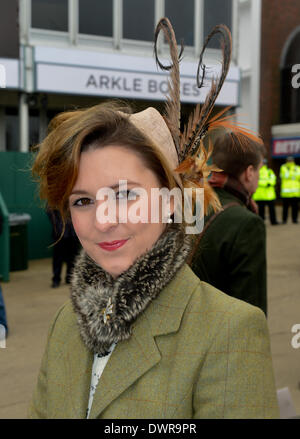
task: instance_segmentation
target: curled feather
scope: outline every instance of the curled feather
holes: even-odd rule
[[[201,109],[199,118],[196,124],[193,124],[194,128],[185,134],[188,140],[183,151],[182,157],[196,154],[199,147],[199,139],[203,138],[209,128],[209,122],[208,120],[218,96],[220,92],[228,72],[230,63],[232,42],[231,41],[231,35],[229,29],[224,25],[217,25],[213,29],[206,39],[205,43],[201,52],[197,72],[197,86],[202,88],[206,71],[206,67],[203,63],[203,57],[208,44],[214,35],[219,34],[221,35],[221,45],[223,58],[222,65],[221,75],[216,79],[213,78],[210,90]],[[201,78],[199,77],[200,69],[203,72]]]
[[[168,18],[163,17],[158,23],[155,31],[154,48],[154,52],[157,65],[163,70],[170,71],[170,77],[168,81],[169,90],[165,107],[164,118],[172,135],[176,148],[178,156],[180,156],[180,139],[181,135],[180,128],[181,111],[180,100],[180,79],[179,64],[183,51],[183,46],[182,44],[180,52],[178,56],[178,49],[175,34],[172,26]],[[165,65],[160,62],[157,52],[157,42],[160,31],[163,31],[170,48],[170,52],[172,63],[169,65]]]

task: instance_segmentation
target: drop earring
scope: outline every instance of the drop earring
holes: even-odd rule
[[[173,223],[173,219],[171,217],[171,213],[169,210],[166,218],[166,223],[170,224]]]

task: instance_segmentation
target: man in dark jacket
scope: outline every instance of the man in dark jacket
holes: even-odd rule
[[[224,172],[213,172],[210,182],[219,198],[224,210],[216,214],[212,213],[205,218],[205,224],[203,232],[196,244],[191,264],[192,269],[200,279],[207,282],[226,293],[237,298],[259,307],[267,314],[266,267],[266,238],[264,221],[257,215],[257,208],[251,197],[257,188],[259,176],[259,170],[263,162],[264,147],[260,140],[241,134],[226,133],[216,141],[212,158],[213,163],[219,167]]]
[[[47,207],[47,214],[52,224],[52,235],[53,239],[56,243],[53,248],[52,265],[53,274],[52,281],[52,288],[56,288],[60,285],[62,268],[64,261],[66,264],[66,271],[65,282],[70,284],[70,279],[74,262],[81,246],[70,220],[66,222],[63,235],[63,224],[59,210],[51,210]]]

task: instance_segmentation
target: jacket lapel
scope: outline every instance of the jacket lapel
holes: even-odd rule
[[[161,357],[153,337],[151,333],[151,329],[145,316],[141,316],[139,324],[133,329],[133,333],[129,340],[122,341],[115,348],[102,374],[96,389],[90,414],[90,418],[97,418],[106,407],[137,380],[141,376],[160,361]]]
[[[96,389],[90,414],[90,418],[97,418],[106,407],[145,373],[159,362],[161,358],[160,353],[155,342],[154,336],[167,334],[178,330],[184,310],[194,289],[199,282],[198,278],[191,276],[191,269],[185,264],[176,276],[137,320],[134,326],[132,336],[127,340],[120,342],[114,350],[102,374]]]

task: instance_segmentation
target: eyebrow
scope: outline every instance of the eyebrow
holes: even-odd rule
[[[78,189],[71,192],[70,196],[73,195],[90,195],[90,193],[84,190]],[[115,184],[110,186],[106,186],[112,189],[121,188],[125,186],[123,185],[119,185],[119,183],[117,183]],[[141,186],[141,184],[136,182],[131,181],[127,181],[127,185],[132,185]]]

